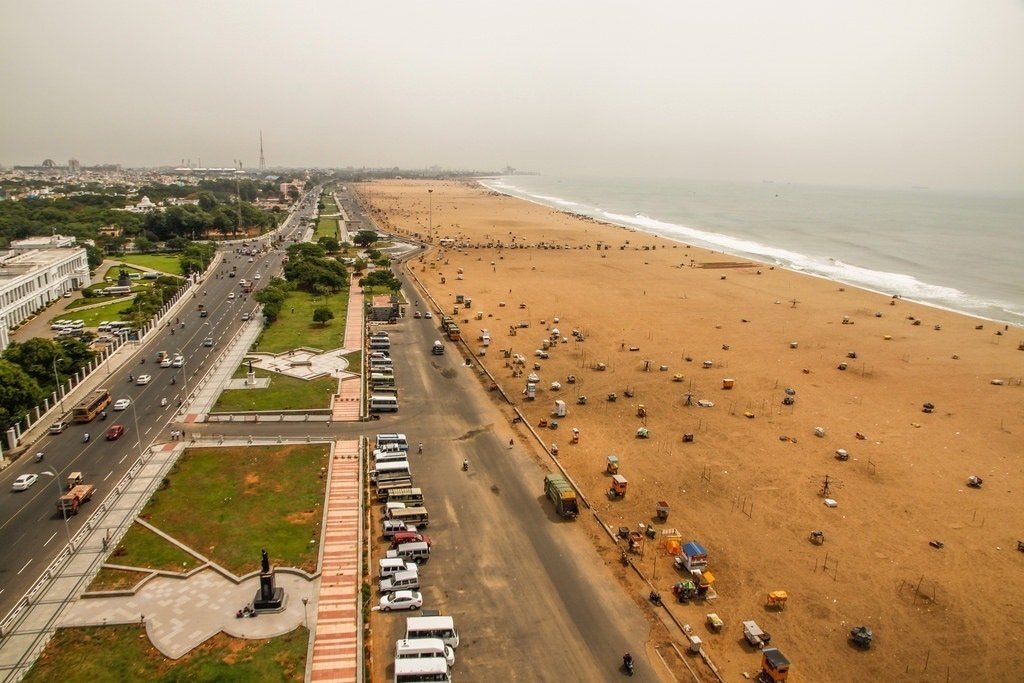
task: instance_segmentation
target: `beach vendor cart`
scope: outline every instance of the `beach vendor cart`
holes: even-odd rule
[[[606,472],[610,474],[617,474],[619,470],[619,460],[617,456],[613,454],[614,455],[608,455],[606,459]]]
[[[626,478],[619,474],[614,474],[612,477],[611,487],[609,490],[609,498],[621,498],[625,496],[628,483]]]
[[[715,632],[720,632],[724,627],[724,621],[715,613],[709,613],[705,615],[708,628]]]
[[[669,504],[665,501],[658,501],[656,509],[657,519],[660,521],[667,521],[669,514]]]

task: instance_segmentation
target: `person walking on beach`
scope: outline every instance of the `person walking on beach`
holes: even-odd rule
[[[423,453],[423,444],[421,441],[418,445],[418,453],[421,454]]]

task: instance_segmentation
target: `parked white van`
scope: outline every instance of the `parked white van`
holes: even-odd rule
[[[411,488],[406,488],[390,489],[387,493],[387,503],[400,502],[409,505],[422,505],[424,499],[421,488]]]
[[[408,476],[410,472],[409,462],[407,460],[403,461],[387,462],[378,464],[370,471],[369,475],[372,482],[376,482],[380,478],[387,475],[398,474],[402,476]]]
[[[418,572],[418,566],[414,563],[403,560],[399,558],[383,558],[379,560],[379,577],[383,579],[400,572]]]
[[[449,667],[454,666],[455,661],[454,650],[438,638],[424,638],[412,640],[404,639],[396,641],[395,659],[421,658],[440,657],[444,658]]]
[[[435,657],[431,658],[407,658],[394,661],[395,674],[393,679],[395,683],[414,683],[433,682],[450,683],[451,679],[446,660],[442,657]]]
[[[389,452],[383,452],[378,455],[374,455],[374,466],[386,462],[406,461],[408,458],[407,452],[401,451],[393,451]]]
[[[382,449],[389,444],[397,444],[401,450],[408,450],[409,445],[405,434],[399,433],[381,433],[376,435],[375,448],[378,449]]]
[[[394,557],[420,564],[427,562],[430,556],[430,546],[425,542],[412,542],[400,544],[397,549],[389,550],[386,555],[388,557]]]
[[[416,571],[403,571],[397,572],[379,581],[379,591],[386,593],[401,590],[415,590],[419,588],[418,570]]]
[[[382,412],[397,412],[399,409],[398,396],[375,394],[370,397],[369,411],[377,413]]]
[[[416,617],[407,617],[406,622],[406,640],[430,638],[437,638],[453,648],[457,648],[459,644],[459,635],[455,627],[453,618],[449,616],[441,616],[427,617],[420,616]]]
[[[408,525],[413,525],[420,529],[429,525],[429,516],[425,507],[419,506],[406,507],[400,508],[389,508],[386,513],[388,518],[405,522]],[[403,503],[388,503],[389,506],[400,505],[406,505]]]

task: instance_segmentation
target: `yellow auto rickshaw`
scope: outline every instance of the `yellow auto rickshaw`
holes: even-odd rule
[[[608,455],[607,457],[606,472],[614,475],[618,473],[619,469],[619,458],[615,455]]]

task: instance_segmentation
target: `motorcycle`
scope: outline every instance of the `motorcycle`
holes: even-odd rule
[[[468,459],[464,459],[462,466],[462,470],[464,471],[468,471],[469,467],[469,463]]]
[[[176,378],[172,377],[170,383],[172,386],[176,384]]]
[[[102,411],[100,415],[101,422],[102,421],[107,419],[107,415],[106,411]]]
[[[630,676],[632,676],[634,672],[634,666],[635,666],[633,658],[630,653],[626,653],[623,657],[623,666],[626,672]]]
[[[90,434],[89,433],[85,433],[83,439],[83,443],[85,443],[89,442],[90,438]]]
[[[128,382],[130,383],[134,381],[134,376],[131,374],[129,374],[128,378]]]
[[[44,457],[44,453],[42,452],[36,452],[34,460],[37,464],[38,463],[42,461]]]
[[[141,358],[140,360],[140,364],[145,364],[146,360],[145,358]]]
[[[161,407],[165,407],[166,406],[168,402],[166,398],[162,398],[160,402]]]

